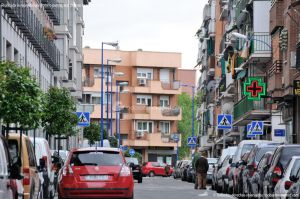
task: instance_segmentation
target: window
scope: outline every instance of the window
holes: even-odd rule
[[[137,76],[138,80],[140,78],[145,78],[150,80],[153,79],[153,69],[149,68],[137,68]]]
[[[108,99],[108,104],[110,104],[111,100],[111,94],[109,93],[104,93],[104,97],[103,104],[107,104],[107,97]],[[93,96],[92,94],[92,104],[100,104],[101,102],[101,97],[99,96]]]
[[[166,134],[170,134],[170,122],[160,122],[159,124],[159,128],[160,132]]]
[[[137,132],[138,131],[142,131],[150,133],[154,132],[153,131],[153,122],[151,121],[138,121],[136,125]]]
[[[28,152],[29,166],[34,167],[37,165],[36,162],[35,155],[32,144],[30,140],[26,140],[26,145]]]
[[[140,105],[144,105],[151,106],[152,104],[152,96],[150,95],[137,95],[137,104]]]
[[[169,107],[169,96],[160,96],[160,107]]]
[[[94,77],[97,78],[101,78],[102,77],[101,72],[101,67],[94,67]],[[110,73],[109,67],[104,66],[103,70],[104,76],[105,77],[112,75]]]

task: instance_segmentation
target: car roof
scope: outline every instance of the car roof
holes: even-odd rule
[[[292,159],[300,159],[300,156],[292,156]]]
[[[20,139],[20,134],[18,133],[9,133],[8,136],[9,134],[8,139],[12,139],[10,138],[15,139]],[[23,139],[26,138],[27,138],[29,137],[24,134],[22,134]]]
[[[300,147],[300,144],[289,144],[285,145],[279,145],[278,148],[287,148]]]
[[[107,151],[116,152],[120,152],[121,150],[117,148],[101,147],[96,147],[98,148],[94,147],[88,147],[86,148],[77,148],[72,150],[72,152],[77,152],[92,151]]]

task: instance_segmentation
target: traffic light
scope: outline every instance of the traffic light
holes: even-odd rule
[[[287,49],[288,43],[288,30],[284,28],[283,30],[282,28],[279,38],[279,42],[280,48],[282,51]]]

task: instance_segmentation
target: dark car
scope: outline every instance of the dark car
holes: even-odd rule
[[[195,182],[195,174],[196,176],[195,171],[195,169],[194,169],[191,161],[190,163],[187,170],[187,181],[190,182]]]
[[[268,196],[274,193],[274,188],[279,180],[283,177],[284,169],[285,169],[288,162],[292,157],[293,156],[299,156],[300,154],[300,145],[281,145],[276,149],[272,158],[270,167],[268,171],[265,176],[263,183],[263,194]]]
[[[133,157],[125,157],[126,162],[131,169],[133,174],[133,178],[139,182],[137,183],[142,183],[143,177],[141,164],[140,166],[138,159]]]
[[[265,153],[270,152],[274,152],[279,144],[273,143],[272,144],[268,143],[262,143],[257,145],[250,151],[249,155],[246,168],[242,171],[242,181],[241,190],[240,192],[245,194],[250,193],[249,188],[250,190],[250,180],[253,176],[254,172],[257,170],[257,166],[259,162]]]
[[[182,163],[183,163],[183,160],[179,161],[178,161],[175,166],[173,174],[174,179],[179,178],[181,178],[180,168]]]
[[[181,172],[181,180],[183,181],[187,181],[187,174],[188,176],[187,172],[189,167],[189,164],[190,166],[192,161],[188,160],[190,161],[188,161],[184,163],[186,164],[182,165],[181,170],[182,174]]]

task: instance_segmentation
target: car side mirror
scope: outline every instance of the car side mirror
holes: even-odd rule
[[[40,159],[39,160],[39,169],[38,167],[39,172],[41,172],[45,169],[46,165],[46,163],[44,159],[42,158]]]
[[[215,169],[215,165],[214,163],[212,167]]]
[[[231,157],[229,160],[229,164],[232,164],[232,160],[233,161]]]
[[[52,164],[57,164],[59,162],[59,158],[56,156],[51,156],[52,162]]]
[[[293,175],[291,177],[290,175],[290,180],[293,182],[297,182],[299,178],[297,176]]]
[[[266,164],[263,168],[263,170],[265,173],[268,169],[268,166]]]
[[[218,164],[218,168],[219,170],[222,166],[222,164]]]
[[[19,180],[23,179],[23,176],[20,175],[21,171],[21,164],[20,166],[17,162],[13,164],[9,167],[10,174],[9,178],[11,179],[15,179]]]

